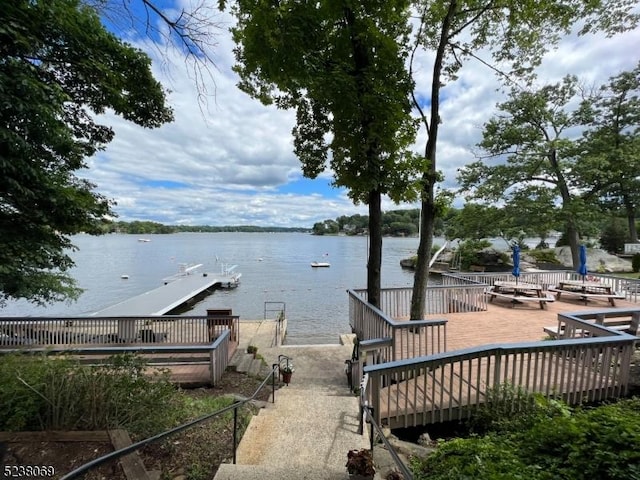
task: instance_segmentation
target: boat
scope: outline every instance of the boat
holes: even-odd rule
[[[125,274],[122,274],[121,277],[121,279],[129,279],[129,275]]]
[[[150,242],[151,240],[147,238],[140,238],[139,237],[138,242]]]
[[[315,268],[320,267],[330,267],[330,263],[328,262],[311,262],[311,267]]]

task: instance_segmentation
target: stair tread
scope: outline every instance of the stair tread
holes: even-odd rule
[[[349,477],[345,467],[338,470],[314,466],[306,467],[303,469],[284,466],[266,465],[244,465],[222,464],[215,475],[214,480],[314,480],[347,480]]]

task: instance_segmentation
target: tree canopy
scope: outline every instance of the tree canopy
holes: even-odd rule
[[[367,285],[369,301],[375,305],[379,296],[382,237],[380,226],[382,194],[388,194],[394,200],[411,198],[412,175],[415,171],[414,156],[407,150],[415,136],[415,124],[410,115],[409,94],[413,86],[405,66],[407,56],[409,5],[407,0],[367,0],[360,2],[304,2],[285,0],[275,3],[262,0],[239,0],[231,7],[239,23],[233,31],[236,44],[237,71],[241,76],[240,88],[265,103],[275,102],[279,108],[295,109],[297,122],[293,130],[295,152],[301,162],[304,175],[313,179],[328,167],[334,171],[334,185],[346,187],[352,200],[368,204],[370,242]]]
[[[491,202],[505,202],[505,211],[519,212],[533,220],[528,226],[537,225],[541,237],[545,228],[562,229],[571,248],[574,266],[579,265],[579,244],[598,212],[598,201],[615,215],[621,210],[626,214],[631,239],[635,231],[635,210],[639,199],[637,191],[640,163],[635,147],[638,143],[638,120],[640,112],[637,96],[638,72],[624,72],[613,78],[595,95],[586,94],[576,77],[568,76],[560,83],[545,86],[535,91],[512,90],[509,100],[498,105],[499,113],[485,124],[481,146],[486,156],[460,170],[459,178],[462,189],[470,198]]]
[[[583,190],[599,198],[606,210],[614,212],[621,211],[626,216],[630,242],[638,242],[638,236],[635,221],[640,203],[640,62],[633,70],[623,72],[611,78],[607,84],[601,86],[596,95],[583,103],[581,111],[581,119],[586,128],[579,146],[581,159],[578,165],[576,173],[580,178]]]
[[[412,297],[411,318],[422,319],[424,312],[429,263],[434,221],[440,206],[436,200],[435,191],[438,180],[437,169],[437,149],[439,128],[446,128],[446,120],[440,117],[441,90],[447,82],[454,82],[465,61],[474,60],[495,72],[505,81],[526,83],[546,52],[555,45],[561,36],[571,32],[579,21],[579,35],[601,30],[608,36],[635,26],[639,17],[633,10],[636,4],[633,0],[593,1],[568,0],[529,2],[514,0],[495,1],[491,0],[449,0],[445,1],[419,0],[414,3],[420,14],[413,58],[420,49],[427,50],[432,67],[430,99],[423,112],[423,105],[418,96],[414,95],[414,103],[420,114],[427,136],[425,147],[422,180],[421,234]]]
[[[95,186],[75,173],[86,167],[85,159],[104,147],[114,137],[111,129],[95,122],[93,114],[111,110],[124,118],[144,127],[156,127],[172,119],[172,112],[165,104],[165,92],[151,74],[149,58],[142,52],[122,42],[104,28],[94,10],[75,0],[16,0],[3,5],[0,14],[0,135],[0,302],[10,298],[24,298],[39,304],[73,298],[80,292],[67,272],[72,265],[68,252],[73,248],[69,236],[78,232],[99,233],[98,223],[106,216],[112,214],[110,202],[95,190]]]

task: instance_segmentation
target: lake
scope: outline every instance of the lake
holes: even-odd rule
[[[366,288],[366,264],[368,253],[368,237],[316,236],[303,233],[181,233],[165,235],[147,235],[148,242],[139,242],[140,235],[75,236],[72,241],[80,249],[71,255],[77,266],[70,272],[84,292],[77,302],[56,304],[41,309],[26,302],[11,302],[0,311],[3,316],[21,315],[30,316],[79,315],[88,314],[163,285],[163,278],[176,274],[181,263],[204,265],[197,271],[217,274],[226,266],[237,265],[236,271],[242,274],[240,287],[230,290],[218,290],[195,305],[186,313],[205,316],[207,308],[230,308],[242,319],[274,318],[275,314],[264,309],[276,307],[265,302],[284,302],[288,322],[287,344],[338,343],[339,333],[349,333],[347,288]],[[383,238],[382,287],[413,286],[413,273],[400,267],[400,260],[415,254],[419,238]],[[311,268],[312,261],[330,262],[330,268]]]

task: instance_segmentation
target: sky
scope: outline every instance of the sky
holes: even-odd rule
[[[305,179],[293,150],[291,131],[295,123],[295,113],[264,105],[237,89],[238,76],[231,70],[235,62],[232,38],[228,30],[233,24],[233,17],[219,11],[216,15],[215,48],[210,52],[215,64],[197,85],[193,67],[159,35],[144,36],[123,27],[110,25],[118,34],[151,56],[153,73],[169,92],[168,101],[175,113],[175,121],[156,129],[145,129],[109,113],[98,117],[98,122],[110,125],[115,130],[115,138],[105,149],[87,161],[88,169],[79,173],[97,185],[96,191],[115,201],[114,210],[122,221],[152,221],[170,225],[245,225],[311,228],[315,223],[345,215],[367,214],[367,205],[354,205],[345,190],[332,187],[332,172],[326,172],[315,180]],[[445,175],[441,188],[456,189],[456,170],[476,160],[477,144],[482,138],[482,125],[497,113],[496,104],[505,99],[498,80],[488,68],[470,60],[461,71],[458,80],[445,86],[442,92],[441,118],[437,167]],[[567,74],[574,74],[587,84],[600,85],[621,71],[633,69],[640,58],[640,28],[611,38],[600,35],[566,37],[546,56],[537,72],[539,83],[557,82]],[[425,54],[418,61],[415,75],[418,95],[428,99],[431,67],[429,54]],[[385,197],[382,210],[418,208],[418,204],[395,204]],[[412,149],[423,153],[426,140],[425,131],[420,131]],[[181,0],[164,0],[158,3],[168,9],[179,8]],[[460,207],[463,199],[457,198],[454,205]],[[204,89],[209,94],[204,101],[201,94]]]

